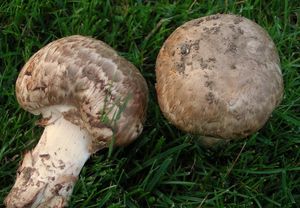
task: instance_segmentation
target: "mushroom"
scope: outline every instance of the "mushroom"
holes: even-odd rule
[[[103,42],[92,38],[76,35],[63,38],[50,43],[32,56],[22,69],[16,82],[16,96],[21,107],[33,114],[37,115],[41,114],[43,118],[39,122],[45,129],[36,147],[25,154],[22,164],[18,169],[16,181],[12,189],[6,198],[5,203],[7,207],[65,207],[67,203],[79,174],[84,164],[91,155],[97,151],[110,145],[115,145],[119,146],[128,144],[138,137],[142,130],[145,116],[148,98],[148,90],[145,80],[134,66],[116,53],[113,49]]]
[[[217,14],[189,21],[177,28],[163,44],[156,61],[156,87],[159,104],[164,115],[170,122],[183,131],[202,136],[203,145],[211,147],[220,142],[246,137],[259,130],[267,121],[275,107],[281,102],[283,95],[283,82],[279,58],[273,41],[264,29],[252,21],[243,17],[229,14]]]

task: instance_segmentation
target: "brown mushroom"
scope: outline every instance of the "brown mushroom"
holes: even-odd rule
[[[203,140],[206,145],[211,146],[216,142],[246,137],[257,131],[264,125],[274,109],[282,101],[283,91],[283,82],[279,58],[274,43],[264,29],[252,21],[240,16],[225,14],[218,14],[189,21],[175,30],[165,42],[159,53],[156,63],[156,76],[157,82],[156,87],[159,104],[162,111],[166,118],[173,124],[184,131],[203,136]]]
[[[41,114],[43,118],[40,123],[45,129],[36,147],[24,155],[24,159],[17,172],[17,179],[11,191],[5,201],[6,207],[63,207],[67,205],[67,201],[72,192],[73,187],[84,164],[91,154],[111,144],[120,145],[126,145],[133,141],[142,131],[146,111],[148,96],[148,90],[145,80],[134,66],[116,53],[113,49],[101,41],[86,37],[76,35],[57,40],[47,45],[32,56],[21,71],[16,83],[16,94],[19,104],[26,110],[36,115]]]

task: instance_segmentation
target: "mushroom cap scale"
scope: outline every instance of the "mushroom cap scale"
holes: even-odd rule
[[[148,91],[146,83],[144,79],[137,69],[130,63],[120,56],[109,46],[101,41],[92,38],[76,35],[63,38],[52,42],[41,49],[33,55],[22,69],[16,83],[16,92],[17,100],[24,109],[35,114],[43,114],[43,117],[48,117],[46,111],[53,106],[70,106],[67,111],[62,112],[63,116],[69,121],[86,129],[94,139],[93,143],[98,145],[92,147],[92,151],[105,147],[114,135],[116,145],[125,145],[129,143],[133,140],[141,133],[145,117],[148,95]]]
[[[283,83],[279,58],[274,43],[267,33],[258,25],[252,21],[240,16],[224,14],[218,14],[189,21],[175,30],[165,42],[160,51],[156,63],[156,87],[159,104],[163,113],[169,121],[182,130],[192,133],[215,138],[232,139],[245,137],[255,132],[262,127],[269,117],[274,108],[280,103],[283,93]]]

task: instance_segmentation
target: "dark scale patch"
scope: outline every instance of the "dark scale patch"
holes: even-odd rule
[[[199,46],[200,40],[196,40],[195,42],[191,44],[191,48],[193,48],[195,50],[199,50]]]
[[[200,20],[196,20],[193,24],[193,26],[198,26],[205,20],[203,19],[198,19]]]
[[[66,189],[67,193],[72,187],[72,185],[68,185]]]
[[[243,21],[243,18],[240,16],[236,16],[238,17],[235,17],[233,21],[235,23],[233,24],[238,24]]]
[[[215,27],[207,28],[209,27],[205,27],[204,26],[203,31],[209,34],[218,34],[220,31],[220,27],[218,26],[213,26]]]
[[[213,86],[213,81],[206,81],[205,83],[205,87],[209,88],[211,91]]]
[[[239,37],[240,35],[237,33],[236,33],[232,35],[232,38],[235,42]]]
[[[215,20],[220,18],[220,15],[218,14],[214,15],[212,15],[205,18],[206,22],[207,21]]]
[[[237,46],[232,42],[231,41],[228,45],[226,52],[236,53],[237,51]]]
[[[229,67],[233,70],[235,70],[237,68],[236,65],[233,64]]]
[[[180,73],[184,73],[185,69],[185,65],[182,63],[177,63],[176,66],[177,71]]]
[[[214,102],[214,98],[215,100],[214,95],[212,92],[208,92],[210,93],[207,93],[205,97],[207,101],[209,104],[213,104]]]
[[[215,63],[216,62],[216,58],[214,57],[210,57],[208,60],[208,62],[212,62]]]
[[[215,27],[210,28],[209,32],[212,34],[218,34],[220,31],[220,27],[217,26]]]
[[[207,69],[208,65],[204,60],[205,59],[201,58],[199,60],[201,68],[203,69]]]
[[[41,154],[38,156],[44,159],[49,160],[50,159],[50,155],[48,154]]]
[[[65,167],[65,163],[61,160],[57,161],[59,162],[59,166],[58,166],[62,171]]]
[[[238,31],[242,36],[244,33],[244,31],[240,28],[242,27],[238,27]]]
[[[59,191],[63,188],[63,185],[59,184],[58,185],[57,183],[51,191],[52,194],[55,195],[59,195]]]
[[[25,75],[30,76],[32,75],[31,71],[27,70],[26,69]]]
[[[45,92],[45,89],[48,87],[44,86],[37,86],[31,90],[34,91],[41,91]]]
[[[24,179],[23,185],[26,185],[30,179],[33,174],[33,173],[36,169],[29,167],[25,167],[22,171],[23,175],[23,179]]]
[[[58,94],[55,90],[51,90],[50,92],[49,90],[48,96],[49,102],[52,103],[56,103],[58,100],[59,102],[58,98]]]
[[[232,24],[231,23],[228,27],[235,33],[237,37],[235,39],[239,36],[237,34],[243,35],[244,33],[244,31],[240,28],[242,27],[236,27],[236,26]]]
[[[231,24],[230,23],[228,27],[234,32],[236,32],[235,27],[235,25]]]
[[[53,177],[48,177],[49,180],[54,181],[55,179],[54,175]]]
[[[180,27],[183,29],[186,30],[187,28],[188,27],[184,25]]]

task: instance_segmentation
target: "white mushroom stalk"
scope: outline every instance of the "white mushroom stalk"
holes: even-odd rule
[[[6,203],[10,204],[14,204],[15,207],[24,207],[28,206],[33,207],[62,207],[66,205],[66,199],[68,199],[71,194],[76,181],[83,166],[90,155],[89,147],[91,139],[89,134],[83,129],[73,124],[65,119],[60,112],[53,108],[51,112],[51,118],[47,123],[43,133],[37,145],[33,150],[26,153],[22,164],[18,171],[19,174],[15,184],[10,194],[12,196],[18,196],[22,197],[22,201],[18,198],[8,196]]]
[[[36,115],[40,114],[44,117],[39,121],[40,125],[46,127],[36,147],[25,154],[22,164],[18,169],[16,181],[11,191],[5,199],[5,203],[8,208],[34,207],[52,207],[58,208],[67,206],[71,194],[83,166],[92,153],[108,146],[113,141],[116,146],[126,145],[135,140],[141,132],[145,118],[148,98],[148,90],[145,80],[136,68],[130,63],[120,56],[111,48],[103,42],[91,38],[80,36],[70,36],[50,43],[33,55],[20,72],[16,85],[16,94],[19,104],[26,110]]]

